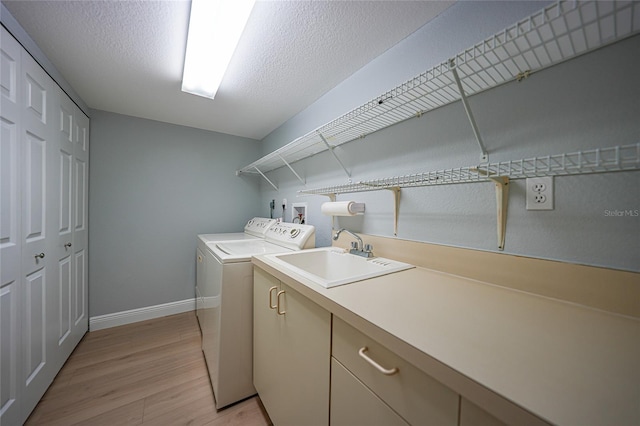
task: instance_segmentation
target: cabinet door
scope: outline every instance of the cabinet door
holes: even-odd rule
[[[270,415],[272,415],[273,407],[277,407],[281,393],[277,365],[280,360],[279,347],[280,331],[280,322],[277,314],[271,306],[275,306],[275,297],[280,288],[280,281],[260,269],[254,267],[254,300],[253,323],[253,379],[254,385],[263,403]],[[273,418],[274,423],[278,423]]]
[[[331,314],[297,292],[258,268],[254,268],[254,384],[269,415],[274,423],[280,426],[295,425],[328,425],[329,415],[330,351]],[[270,307],[276,305],[275,309]]]
[[[327,425],[329,420],[330,355],[331,339],[331,314],[283,283],[279,309],[287,312],[280,317],[282,331],[280,344],[283,352],[279,370],[279,379],[284,385],[284,401],[294,401],[294,404],[288,405],[286,415],[282,422],[283,425]]]
[[[396,413],[334,358],[332,358],[331,377],[331,426],[407,426],[408,424]]]
[[[19,102],[21,98],[19,93],[21,68],[20,61],[21,49],[18,43],[0,26],[1,35],[0,40],[0,424],[20,424],[20,398],[19,373],[21,369],[21,354],[19,305],[21,298],[20,292],[21,270],[21,215],[19,191],[20,179],[19,165],[20,161],[20,112]]]

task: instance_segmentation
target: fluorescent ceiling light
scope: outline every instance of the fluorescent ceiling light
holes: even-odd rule
[[[182,91],[213,99],[221,82],[256,0],[192,0],[182,85]]]

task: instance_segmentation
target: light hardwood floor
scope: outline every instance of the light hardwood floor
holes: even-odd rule
[[[220,411],[216,411],[205,363],[200,347],[200,334],[194,311],[108,329],[87,333],[64,366],[27,421],[26,425],[147,425],[156,425],[259,426],[271,424],[257,396],[247,399]]]

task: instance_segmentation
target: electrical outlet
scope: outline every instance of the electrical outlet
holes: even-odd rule
[[[554,210],[553,197],[553,177],[539,177],[537,178],[526,178],[526,210]]]

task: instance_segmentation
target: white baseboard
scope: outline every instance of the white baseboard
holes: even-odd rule
[[[195,310],[195,298],[180,301],[172,302],[164,304],[146,307],[125,311],[93,317],[90,317],[89,324],[90,331],[94,331],[113,327],[147,320],[176,314]]]

